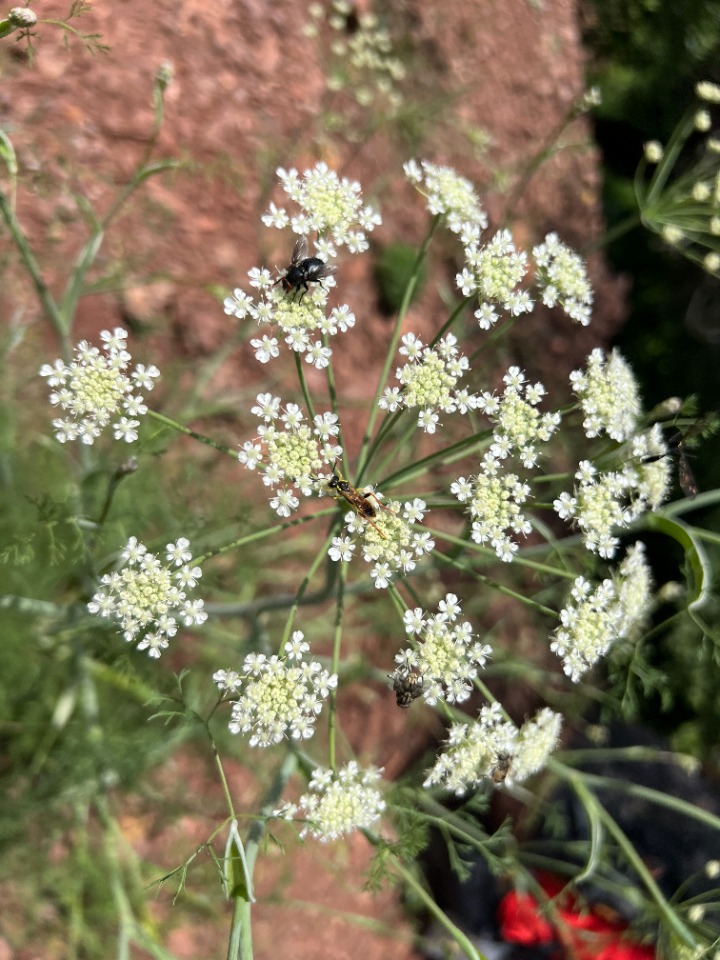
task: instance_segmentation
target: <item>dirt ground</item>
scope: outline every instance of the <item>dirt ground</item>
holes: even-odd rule
[[[85,32],[99,33],[110,51],[90,57],[76,40],[65,50],[54,27],[40,24],[37,58],[30,64],[3,41],[0,123],[15,143],[21,176],[17,213],[56,291],[69,257],[79,248],[85,229],[74,194],[81,189],[97,209],[105,211],[145,150],[152,127],[151,85],[158,66],[167,61],[175,68],[156,156],[182,160],[179,170],[148,182],[109,233],[99,268],[114,281],[81,303],[78,330],[85,337],[122,322],[150,334],[159,354],[192,359],[210,354],[227,342],[229,327],[218,292],[241,285],[252,265],[283,263],[289,238],[270,239],[258,218],[271,197],[276,166],[304,168],[320,159],[361,182],[370,200],[380,190],[384,225],[374,234],[378,244],[420,241],[428,218],[402,177],[402,163],[413,155],[452,165],[478,185],[494,226],[503,221],[507,192],[500,189],[540,150],[585,86],[576,0],[462,0],[398,0],[386,6],[389,25],[407,57],[414,108],[406,114],[404,139],[383,115],[373,116],[370,133],[361,118],[336,137],[322,125],[328,103],[319,42],[302,35],[309,8],[299,0],[215,0],[125,0],[98,3],[76,25]],[[368,845],[359,836],[347,845],[309,845],[259,863],[254,956],[268,960],[283,952],[297,960],[357,958],[407,960],[414,956],[411,932],[393,891],[375,897],[361,890]],[[580,250],[602,233],[599,162],[586,122],[580,119],[563,135],[568,148],[554,155],[530,179],[510,221],[517,240],[527,247],[552,229]],[[509,359],[548,379],[558,367],[568,370],[594,346],[607,342],[623,320],[623,285],[596,254],[589,260],[597,297],[592,326],[587,331],[540,312],[528,321]],[[348,396],[363,401],[373,379],[366,374],[383,355],[390,326],[378,308],[368,261],[343,273],[343,295],[360,321],[337,352],[336,374]],[[350,737],[366,755],[382,756],[391,773],[403,764],[396,744],[407,736],[405,715],[383,704],[349,706],[346,719]],[[198,920],[174,919],[168,897],[150,906],[171,930],[166,946],[178,957],[203,959],[223,955],[230,908],[224,907]],[[127,834],[141,854],[167,862],[207,834],[206,818],[192,815],[157,834],[141,810],[126,819]],[[439,263],[407,322],[417,333],[431,330],[453,270]],[[218,383],[260,382],[263,374],[249,352],[235,351],[218,375]],[[205,773],[189,755],[163,776],[181,776],[194,795],[204,793]],[[47,957],[42,945],[31,942],[15,952],[6,940],[4,958]],[[39,0],[32,7],[42,19],[64,15],[67,5]],[[11,317],[20,291],[0,289],[0,310]],[[248,771],[231,771],[240,797]],[[278,889],[291,905],[273,901]],[[349,915],[368,918],[360,926]]]

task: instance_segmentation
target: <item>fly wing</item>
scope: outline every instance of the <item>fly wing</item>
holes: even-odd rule
[[[318,272],[317,277],[318,280],[328,277],[333,276],[337,272],[338,266],[325,264]]]
[[[306,236],[299,237],[294,246],[291,261],[291,266],[297,266],[302,260],[306,259],[308,250],[308,241]]]

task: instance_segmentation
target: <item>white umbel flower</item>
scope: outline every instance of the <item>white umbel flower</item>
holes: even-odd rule
[[[160,373],[157,367],[138,364],[133,371],[130,367],[132,357],[126,348],[127,332],[119,327],[111,331],[105,330],[99,335],[103,343],[102,351],[85,340],[76,345],[74,359],[68,364],[58,358],[53,365],[46,364],[41,367],[40,375],[46,378],[51,389],[50,402],[65,412],[68,416],[53,420],[56,438],[62,443],[77,439],[91,446],[107,425],[112,425],[115,437],[129,443],[137,440],[139,421],[133,418],[148,412],[141,395],[134,392],[139,389],[151,391]]]
[[[117,571],[103,576],[100,581],[101,588],[87,606],[91,613],[116,621],[122,629],[124,637],[128,642],[136,642],[138,650],[147,650],[151,657],[158,658],[176,633],[180,624],[188,627],[201,625],[207,619],[202,600],[188,598],[187,591],[195,586],[201,575],[200,567],[191,567],[192,557],[187,539],[182,538],[167,546],[165,563],[147,550],[144,544],[132,536],[121,555],[122,565]]]
[[[381,782],[382,769],[371,766],[363,769],[353,760],[334,772],[329,769],[317,768],[313,773],[308,790],[296,804],[284,804],[274,815],[293,820],[297,816],[306,822],[300,836],[309,834],[322,842],[333,841],[358,829],[367,829],[379,820],[387,806],[377,785]]]

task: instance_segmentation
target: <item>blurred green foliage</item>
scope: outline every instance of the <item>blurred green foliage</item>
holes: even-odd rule
[[[378,293],[380,309],[387,315],[394,314],[399,310],[409,280],[413,274],[418,254],[417,248],[409,244],[398,242],[386,245],[376,252],[374,262],[374,272]],[[417,299],[421,293],[427,277],[426,265],[423,263],[412,295],[411,302]]]

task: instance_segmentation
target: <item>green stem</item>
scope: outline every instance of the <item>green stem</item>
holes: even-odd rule
[[[302,355],[295,351],[294,356],[298,377],[305,402],[310,418],[314,420],[315,414],[312,398],[309,392],[302,363]]]
[[[248,836],[244,846],[248,878],[252,878],[260,844],[266,830],[266,821],[276,807],[289,780],[297,766],[297,757],[294,751],[288,751],[270,789],[266,795],[258,819],[253,822],[248,832]],[[251,904],[238,897],[233,914],[227,956],[228,960],[252,960]]]
[[[577,572],[556,568],[543,563],[526,559],[520,554],[516,554],[512,562],[513,566],[519,565],[528,569],[558,577],[573,580],[577,577]],[[496,557],[495,551],[491,548],[484,547],[451,535],[443,531],[423,526],[422,530],[429,530],[433,536],[452,544],[461,546],[473,552],[489,558]],[[467,574],[480,578],[484,582],[493,583],[488,579],[456,561],[439,554],[440,558],[445,562],[450,563],[458,569]],[[549,612],[548,608],[538,607],[544,612]],[[552,616],[557,617],[557,611],[552,611]],[[514,594],[519,598],[520,594]]]
[[[285,627],[278,651],[278,656],[282,658],[285,645],[290,637],[290,632],[298,609],[301,603],[306,590],[320,563],[326,556],[331,541],[334,533],[332,529],[326,540],[318,551],[297,592],[295,600],[289,612]]]
[[[566,777],[567,780],[585,806],[593,806],[600,820],[615,839],[628,861],[640,878],[668,924],[686,945],[692,948],[696,946],[695,938],[666,900],[655,880],[634,846],[617,823],[592,793],[586,788],[587,778],[574,772]]]
[[[345,456],[345,446],[341,422],[340,418],[338,401],[332,362],[330,362],[326,368],[326,376],[332,412],[337,416],[338,433],[337,438],[339,444],[343,450],[343,459]],[[328,338],[324,333],[322,339],[324,347],[328,345]],[[347,464],[342,464],[346,468]]]
[[[334,508],[329,508],[311,515],[298,518],[266,528],[238,538],[222,546],[204,553],[193,559],[193,563],[201,565],[209,559],[219,556],[238,548],[267,538],[296,526],[319,519],[334,512]]]
[[[486,956],[478,951],[463,932],[459,929],[441,909],[422,884],[417,879],[411,871],[404,867],[397,858],[393,857],[394,868],[404,881],[414,892],[422,902],[427,911],[439,922],[463,951],[468,960],[487,960]]]
[[[642,225],[641,215],[636,211],[620,221],[608,229],[600,236],[595,239],[591,242],[583,246],[582,252],[585,257],[590,253],[599,248],[607,246],[625,234]]]
[[[214,449],[237,460],[237,452],[223,444],[220,443],[189,428],[169,417],[152,409],[148,409],[147,415],[167,427],[185,435],[189,436]]]
[[[42,306],[55,329],[62,348],[63,356],[66,362],[70,361],[71,352],[68,340],[69,326],[66,320],[60,312],[41,274],[39,266],[12,209],[8,203],[5,194],[0,191],[0,212],[6,224],[23,263],[30,277]]]
[[[344,560],[340,565],[340,572],[338,580],[334,638],[331,672],[337,676],[339,669],[341,648],[347,566]],[[336,730],[337,726],[336,709],[336,702],[337,692],[335,688],[330,691],[329,706],[329,766],[334,772],[336,768]]]
[[[379,381],[371,408],[361,447],[358,465],[358,477],[362,475],[373,453],[369,448],[379,410],[378,402],[385,388],[400,338],[402,326],[413,296],[418,280],[421,266],[426,256],[433,235],[441,219],[437,214],[433,219],[427,234],[419,251],[409,280],[405,289],[402,302],[399,310]]]
[[[720,818],[710,812],[669,794],[639,784],[585,772],[570,771],[557,761],[553,759],[548,762],[548,767],[561,777],[569,780],[580,775],[586,784],[597,789],[605,789],[626,794],[631,797],[638,797],[649,802],[664,806],[685,816],[696,820],[716,831],[720,831]]]

